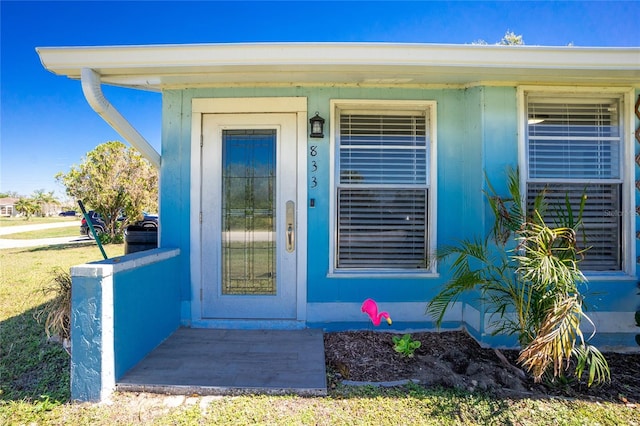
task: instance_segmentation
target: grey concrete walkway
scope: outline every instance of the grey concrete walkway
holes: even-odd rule
[[[80,221],[72,220],[74,221],[68,221],[52,223],[34,224],[11,226],[6,226],[0,227],[0,249],[34,247],[48,245],[58,245],[76,243],[87,243],[92,240],[79,234]],[[78,231],[78,235],[74,236],[36,239],[11,239],[1,238],[2,235],[6,235],[18,233],[42,230],[53,228],[61,228],[63,227],[77,227]]]
[[[322,331],[314,329],[294,330],[225,330],[181,328],[177,331],[117,382],[117,391],[149,392],[188,395],[193,394],[206,395],[248,393],[319,395],[327,395],[323,335]]]
[[[38,224],[26,223],[25,225],[7,226],[0,226],[0,235],[7,235],[9,234],[26,232],[53,228],[72,227],[80,227],[82,221],[76,220],[68,221],[49,223],[42,223]]]
[[[56,245],[85,243],[87,244],[94,241],[90,239],[79,235],[80,236],[48,238],[40,239],[19,240],[7,239],[0,239],[0,249],[21,248]]]

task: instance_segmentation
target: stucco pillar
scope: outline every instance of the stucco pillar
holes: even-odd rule
[[[78,265],[71,269],[72,281],[71,334],[72,347],[71,370],[71,399],[79,401],[99,401],[108,397],[115,388],[115,374],[113,324],[114,319],[113,310],[113,277],[111,265],[96,265]]]

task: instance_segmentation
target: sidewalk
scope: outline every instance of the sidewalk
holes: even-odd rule
[[[74,226],[78,228],[78,235],[65,237],[34,239],[0,239],[0,250],[4,249],[43,246],[48,245],[55,245],[79,243],[92,241],[89,239],[79,234],[80,221],[65,222],[42,224],[34,224],[4,227],[0,227],[0,236],[17,233],[34,231],[53,228],[71,227]]]
[[[28,224],[16,226],[0,226],[0,235],[5,235],[17,233],[33,231],[54,228],[58,228],[75,226],[79,228],[81,223],[78,219],[73,221],[65,222],[48,223],[34,224]]]
[[[17,248],[33,247],[51,245],[57,245],[81,243],[86,243],[94,241],[84,236],[78,235],[73,237],[64,237],[40,239],[19,240],[5,239],[0,239],[0,250],[4,249]]]

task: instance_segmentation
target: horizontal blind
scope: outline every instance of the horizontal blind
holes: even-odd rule
[[[340,184],[398,184],[426,184],[428,155],[427,142],[426,119],[425,115],[403,114],[362,114],[355,113],[340,115],[340,145],[339,150]]]
[[[346,269],[427,269],[427,224],[429,144],[427,127],[428,123],[425,111],[354,111],[341,111],[339,123],[337,221],[336,267]]]
[[[527,101],[529,174],[529,178],[607,179],[620,179],[621,134],[620,129],[620,101],[616,98],[584,99],[567,99],[559,100],[550,98],[530,96]]]
[[[535,197],[544,189],[547,208],[543,218],[548,226],[561,226],[558,216],[558,212],[566,211],[566,202],[567,198],[575,217],[578,213],[583,193],[587,196],[583,214],[583,228],[578,230],[578,242],[581,249],[588,248],[580,265],[581,269],[592,271],[603,271],[618,270],[622,269],[621,258],[621,184],[573,184],[559,183],[555,184],[529,183],[527,193],[529,206],[531,206]]]
[[[381,189],[339,188],[338,193],[337,267],[341,268],[388,269],[427,268],[427,189]]]

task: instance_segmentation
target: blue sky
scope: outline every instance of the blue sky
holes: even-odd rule
[[[364,42],[406,42],[467,44],[482,39],[490,43],[498,42],[507,29],[522,35],[527,45],[640,46],[640,1],[525,1],[505,2],[471,1],[438,2],[434,1],[390,2],[377,1],[331,2],[314,1],[304,2],[249,2],[95,1],[37,2],[0,0],[0,192],[13,191],[29,196],[36,190],[54,191],[58,197],[64,197],[64,188],[55,182],[54,175],[80,163],[85,154],[101,143],[123,139],[95,114],[84,99],[79,82],[56,76],[43,69],[35,51],[36,47],[61,46],[292,41]],[[160,94],[116,88],[104,87],[105,95],[160,152],[161,100]]]

